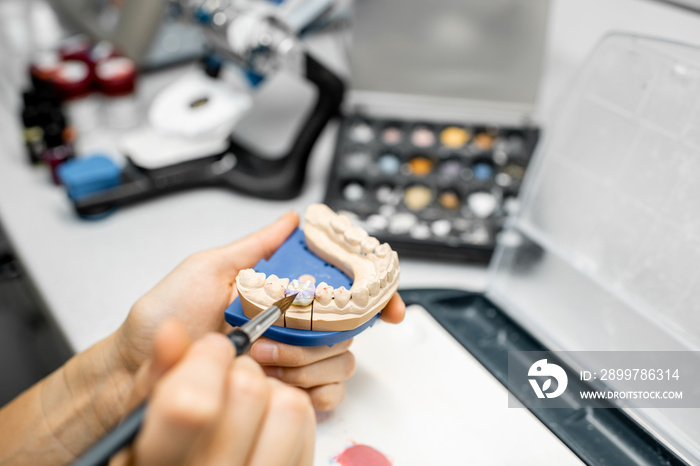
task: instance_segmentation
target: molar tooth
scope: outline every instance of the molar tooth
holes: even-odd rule
[[[387,268],[387,279],[389,282],[393,282],[395,275],[396,270],[393,262],[390,262]]]
[[[382,244],[376,247],[375,250],[375,254],[377,257],[382,258],[386,256],[391,250],[390,246],[386,243],[382,243]]]
[[[379,276],[379,283],[381,288],[385,288],[387,285],[387,271],[385,270],[383,270]]]
[[[361,241],[361,249],[363,253],[368,254],[375,250],[375,248],[379,245],[379,241],[374,237],[370,236]]]
[[[359,284],[356,284],[351,288],[352,294],[353,303],[362,308],[366,307],[369,301],[369,291],[366,280],[362,280]]]
[[[311,204],[307,209],[305,213],[305,222],[321,227],[323,226],[324,222],[323,220],[327,219],[326,213],[330,210],[327,206],[320,204]]]
[[[331,220],[331,225],[333,230],[337,233],[341,234],[350,228],[352,225],[350,218],[345,215],[338,215]]]
[[[350,228],[345,231],[344,235],[346,242],[352,246],[359,245],[364,239],[368,237],[368,233],[365,230],[358,226],[355,226]]]
[[[375,276],[373,280],[374,281],[369,282],[368,285],[369,295],[373,297],[378,295],[380,291],[380,282],[379,277]]]
[[[237,279],[240,284],[245,287],[250,288],[258,288],[262,287],[264,283],[266,278],[264,273],[257,273],[251,268],[249,269],[245,269],[240,271]]]
[[[285,290],[285,296],[296,293],[295,298],[292,304],[299,306],[305,306],[310,305],[314,298],[315,294],[315,286],[314,282],[307,280],[292,280],[287,286]]]
[[[334,300],[339,309],[341,309],[347,305],[350,299],[351,295],[349,291],[342,286],[334,290],[333,294]]]
[[[287,286],[289,279],[280,279],[276,275],[272,274],[267,279],[264,285],[264,289],[267,295],[271,298],[276,300],[284,297],[284,292]]]
[[[319,303],[323,305],[328,305],[333,298],[334,291],[333,287],[330,286],[324,282],[321,282],[316,288],[316,298]]]

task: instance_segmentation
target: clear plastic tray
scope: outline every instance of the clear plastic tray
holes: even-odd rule
[[[488,297],[503,307],[513,317],[553,350],[571,351],[658,350],[700,350],[700,49],[643,37],[615,34],[604,39],[584,66],[563,102],[557,125],[547,129],[522,190],[522,209],[501,237],[492,265]],[[628,413],[692,463],[700,462],[700,409],[633,409]],[[569,361],[575,368],[598,361]]]

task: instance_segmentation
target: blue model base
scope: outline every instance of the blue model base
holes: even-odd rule
[[[264,272],[267,276],[274,274],[280,277],[294,279],[305,274],[314,275],[317,283],[324,282],[336,288],[343,286],[349,290],[352,285],[352,280],[336,268],[317,257],[306,248],[303,230],[297,229],[282,245],[269,260],[262,260],[253,268],[258,272]],[[300,330],[273,326],[263,335],[274,340],[298,346],[331,346],[337,343],[348,340],[374,324],[379,317],[379,313],[366,323],[354,329],[346,331],[324,331]],[[249,320],[243,312],[238,298],[225,310],[225,319],[230,325],[240,326]]]

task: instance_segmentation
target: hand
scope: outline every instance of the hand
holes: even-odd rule
[[[285,344],[266,338],[262,338],[252,346],[251,355],[263,368],[266,374],[289,384],[305,389],[311,398],[314,408],[320,411],[329,411],[334,409],[344,400],[345,390],[345,381],[351,377],[355,370],[355,358],[349,350],[352,340],[336,344],[331,347],[302,347]],[[405,313],[405,305],[399,295],[395,294],[382,312],[381,319],[391,323],[398,323],[402,321]]]
[[[239,270],[252,267],[262,258],[269,258],[298,225],[298,215],[289,212],[271,225],[243,239],[226,246],[195,254],[184,261],[133,306],[124,324],[114,333],[85,351],[76,355],[60,368],[0,410],[0,438],[21,439],[9,442],[0,442],[0,463],[7,462],[22,464],[68,464],[108,431],[127,413],[129,393],[134,391],[137,369],[155,367],[155,373],[161,374],[181,360],[190,361],[183,350],[170,358],[171,364],[144,364],[151,356],[155,341],[157,357],[158,351],[157,331],[169,318],[175,318],[187,328],[190,337],[195,340],[210,332],[230,329],[223,319],[224,310],[236,296],[234,282]],[[266,364],[265,371],[307,390],[318,409],[332,409],[343,399],[344,381],[354,372],[354,360],[348,349],[350,342],[329,348],[297,348],[272,342],[266,351],[261,341],[252,353]],[[382,319],[396,323],[403,319],[405,306],[396,294],[382,312]],[[253,363],[240,358],[229,371],[243,371]],[[295,405],[299,399],[282,391],[283,404]],[[161,380],[165,386],[171,374],[180,374],[179,365]],[[281,384],[266,387],[276,394]],[[277,396],[269,395],[268,404],[276,403]],[[299,455],[302,460],[308,449],[304,447]],[[171,441],[163,451],[176,446]],[[192,345],[193,356],[200,353]],[[142,391],[140,400],[146,396],[147,391]]]
[[[119,347],[124,361],[133,372],[150,356],[155,331],[169,318],[175,318],[184,324],[190,335],[194,340],[209,332],[231,329],[224,321],[224,311],[236,296],[235,279],[239,270],[252,267],[262,258],[269,258],[298,226],[299,218],[295,212],[288,212],[274,223],[242,239],[225,246],[193,254],[180,264],[150,291],[136,302],[124,323],[116,333],[116,343]]]
[[[315,428],[315,416],[308,398],[302,391],[265,376],[259,366],[247,356],[235,358],[232,344],[222,334],[210,333],[192,343],[182,323],[172,320],[167,322],[156,332],[153,357],[139,370],[131,403],[133,408],[147,393],[151,393],[143,427],[132,446],[115,456],[110,465],[206,465],[210,464],[255,465],[305,465],[312,464]]]

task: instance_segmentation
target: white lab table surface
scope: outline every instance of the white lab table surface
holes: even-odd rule
[[[220,189],[201,189],[173,194],[120,210],[102,221],[83,221],[76,216],[62,189],[50,184],[46,169],[27,164],[16,114],[16,99],[22,61],[10,53],[0,69],[0,136],[0,214],[5,230],[38,297],[74,350],[81,351],[113,331],[123,321],[131,305],[188,254],[228,242],[261,228],[290,208],[302,212],[308,204],[321,201],[333,147],[335,125],[325,131],[312,153],[306,184],[300,198],[284,202],[263,201]],[[579,460],[525,409],[508,408],[506,390],[422,309],[410,309],[405,323],[396,327],[381,323],[356,339],[357,373],[349,383],[346,401],[337,411],[319,418],[316,464],[327,464],[353,442],[373,446],[398,464],[576,464]],[[544,77],[538,115],[545,128],[556,113],[557,99],[592,46],[606,31],[616,28],[659,35],[700,44],[700,19],[680,10],[643,0],[589,1],[562,0],[553,2]],[[487,286],[484,267],[401,259],[401,287],[443,286],[480,290]],[[1,49],[23,53],[22,32],[5,27],[0,35]],[[3,2],[0,15],[7,14],[13,2]]]

